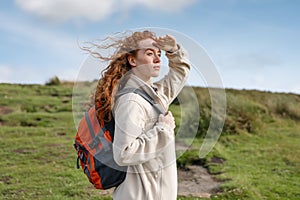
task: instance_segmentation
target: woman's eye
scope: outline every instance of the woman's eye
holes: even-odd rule
[[[154,54],[152,52],[148,52],[147,55],[150,56]]]

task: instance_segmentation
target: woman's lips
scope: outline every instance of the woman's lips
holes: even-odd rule
[[[160,68],[160,66],[154,66],[153,68],[157,70],[161,69]]]

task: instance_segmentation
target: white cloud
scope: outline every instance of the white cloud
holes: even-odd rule
[[[176,12],[182,10],[187,7],[191,5],[197,1],[198,0],[122,0],[123,4],[128,7],[142,6],[155,10],[171,12]]]
[[[37,45],[43,47],[47,47],[56,51],[60,49],[65,51],[65,49],[73,49],[77,42],[71,36],[64,34],[60,32],[55,32],[50,29],[46,29],[45,27],[39,27],[21,20],[17,19],[10,15],[0,13],[0,30],[6,32],[10,35],[12,35],[18,40],[22,40],[22,42],[29,42],[32,44]]]
[[[10,82],[11,76],[13,75],[13,71],[12,68],[11,68],[7,65],[2,64],[1,66],[0,64],[0,82]]]
[[[41,77],[42,71],[44,70],[40,69],[38,70],[33,68],[29,66],[21,66],[23,67],[18,66],[14,66],[10,65],[0,64],[0,82],[9,83],[44,83],[43,77]]]
[[[62,71],[61,69],[58,73],[57,71],[57,76],[58,76],[60,80],[75,81],[77,80],[77,75],[78,77],[79,70],[74,68],[62,68]]]
[[[57,76],[62,80],[74,81],[77,77],[78,71],[77,69],[71,68],[61,67],[61,70],[57,71],[54,67],[42,68],[38,68],[34,66],[28,65],[24,65],[20,66],[14,65],[0,64],[0,83],[32,83],[43,84],[52,77]]]
[[[102,20],[114,11],[115,1],[105,0],[90,0],[86,1],[80,0],[25,0],[27,1],[21,0],[15,0],[17,6],[26,11],[47,19],[53,21],[65,21],[78,18],[85,18],[89,20],[94,21]]]
[[[300,94],[300,84],[298,83],[296,84],[295,84],[291,86],[291,90],[290,91],[294,93]]]
[[[11,58],[5,58],[5,61],[11,59],[8,63],[0,64],[0,82],[19,83],[44,83],[47,79],[57,75],[63,79],[70,79],[74,80],[74,78],[77,74],[76,70],[84,57],[76,42],[76,38],[73,36],[59,31],[55,31],[48,28],[35,26],[34,24],[28,23],[22,20],[18,20],[14,17],[8,14],[0,13],[0,32],[10,36],[10,42],[17,44],[15,47],[15,51],[11,51],[9,57]],[[22,59],[13,60],[15,55],[25,50],[27,55],[32,55],[27,57],[22,57]],[[46,61],[50,58],[54,59]]]
[[[164,11],[171,12],[176,12],[182,10],[198,0],[151,0],[153,1],[145,0],[89,0],[85,1],[81,0],[21,0],[15,0],[17,6],[23,10],[33,14],[51,21],[60,22],[81,18],[93,21],[98,21],[103,20],[110,15],[116,12],[127,11],[132,8],[137,7],[145,7],[154,10]]]

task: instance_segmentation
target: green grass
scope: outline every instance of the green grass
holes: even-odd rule
[[[76,169],[76,157],[74,148],[72,147],[76,130],[74,126],[71,109],[71,101],[72,87],[45,86],[31,85],[12,85],[0,84],[1,107],[13,112],[6,114],[1,114],[0,121],[3,125],[0,130],[0,154],[1,158],[0,169],[0,191],[1,199],[83,199],[112,199],[102,195],[90,185],[82,171]]]
[[[265,129],[263,132],[256,135],[245,134],[241,134],[238,138],[229,136],[221,140],[221,142],[214,148],[223,155],[226,161],[222,166],[214,166],[216,171],[223,172],[218,177],[219,179],[230,180],[225,182],[222,186],[224,191],[236,190],[243,199],[298,199],[300,196],[299,188],[300,184],[300,160],[298,156],[300,152],[299,146],[300,142],[299,125],[293,124],[288,127],[282,128],[278,127]],[[285,123],[280,125],[286,125]]]
[[[209,95],[206,89],[200,88],[194,88],[199,100],[199,108],[202,114],[197,137],[194,141],[191,149],[178,159],[178,166],[183,167],[190,164],[204,164],[222,183],[219,193],[213,195],[211,199],[300,199],[300,176],[300,96],[293,94],[276,94],[267,92],[227,90],[227,115],[223,133],[213,151],[204,159],[200,160],[198,156],[200,145],[210,118],[210,106]],[[72,85],[51,86],[33,85],[20,85],[0,84],[0,159],[0,199],[111,199],[93,188],[81,170],[76,170],[76,156],[73,147],[73,143],[76,130],[74,126],[71,103],[72,91]],[[172,104],[171,109],[176,117],[177,128],[181,122],[177,119],[181,112],[178,106]],[[201,199],[196,197],[177,197],[182,200]],[[216,157],[221,162],[216,162]]]

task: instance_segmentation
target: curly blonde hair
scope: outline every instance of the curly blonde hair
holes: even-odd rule
[[[138,45],[139,41],[150,38],[155,39],[156,35],[152,32],[146,30],[141,32],[133,32],[131,35],[124,38],[108,37],[103,41],[110,42],[106,45],[99,45],[95,43],[90,43],[93,44],[89,47],[85,47],[82,49],[89,52],[93,56],[98,59],[105,61],[109,61],[109,65],[102,71],[102,77],[99,79],[94,96],[94,101],[97,108],[97,116],[100,121],[110,121],[112,118],[112,110],[114,103],[114,95],[116,91],[118,84],[120,80],[127,72],[131,70],[131,66],[128,60],[128,55],[136,56],[138,49]],[[105,49],[114,48],[116,49],[114,54],[106,57],[97,52],[93,50],[95,47],[101,49]]]

